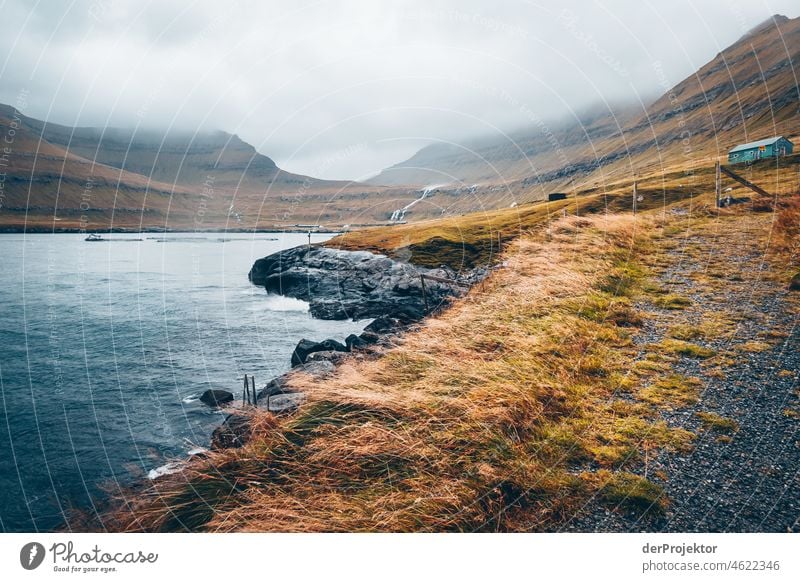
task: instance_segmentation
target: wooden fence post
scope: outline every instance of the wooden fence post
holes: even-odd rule
[[[425,277],[422,273],[420,276],[421,286],[423,297],[425,310],[427,314],[429,310],[426,291],[425,280],[424,282]]]

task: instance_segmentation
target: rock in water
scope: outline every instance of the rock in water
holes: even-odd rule
[[[232,402],[234,399],[234,395],[230,392],[222,390],[214,390],[208,389],[200,397],[200,401],[209,406],[216,407]]]
[[[254,284],[262,286],[269,292],[296,298],[309,302],[311,315],[322,320],[362,319],[388,315],[408,321],[417,321],[453,296],[460,295],[467,290],[465,286],[441,281],[456,279],[456,274],[448,268],[432,269],[420,268],[365,251],[345,251],[321,247],[304,245],[256,260],[248,276]],[[429,275],[441,280],[426,279],[424,290],[419,275]]]

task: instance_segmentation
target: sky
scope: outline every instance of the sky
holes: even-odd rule
[[[0,102],[14,104],[25,94],[25,115],[67,125],[115,126],[198,131],[219,129],[236,134],[289,171],[325,178],[363,179],[407,158],[425,145],[511,131],[539,119],[570,118],[592,104],[648,102],[685,78],[770,15],[800,16],[798,0],[565,0],[542,2],[519,0],[340,0],[194,1],[150,0],[0,0]]]

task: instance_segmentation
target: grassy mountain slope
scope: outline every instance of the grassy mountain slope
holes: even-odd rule
[[[716,56],[706,65],[659,98],[645,110],[602,111],[551,127],[543,125],[513,134],[509,139],[474,141],[461,148],[454,146],[430,146],[373,179],[374,183],[397,184],[423,184],[453,182],[457,185],[475,182],[503,183],[521,200],[541,198],[546,192],[572,188],[571,181],[600,187],[620,176],[693,161],[699,163],[725,154],[733,145],[763,137],[782,134],[788,137],[800,135],[798,72],[795,65],[800,61],[800,20],[775,16]],[[485,194],[486,203],[491,204],[491,194]]]
[[[345,224],[356,218],[363,222],[378,222],[395,207],[373,211],[384,189],[368,188],[355,183],[320,180],[286,172],[236,136],[221,132],[191,134],[178,132],[167,134],[111,128],[73,128],[31,119],[6,106],[0,106],[0,134],[16,133],[4,170],[7,175],[0,217],[0,229],[52,229],[85,227],[89,230],[111,228],[137,229],[142,228],[193,229],[229,228],[240,229],[281,227],[299,223]]]
[[[349,250],[367,250],[380,253],[426,267],[437,267],[443,263],[457,271],[496,263],[507,244],[545,222],[566,213],[584,215],[605,212],[617,213],[632,210],[633,176],[623,174],[619,179],[611,180],[601,188],[592,186],[577,189],[568,199],[554,202],[536,201],[512,207],[419,221],[390,228],[375,227],[346,233],[325,242],[327,246]],[[637,176],[638,210],[666,210],[671,204],[705,198],[714,188],[714,167],[706,164],[695,167],[691,163],[684,166],[652,167]],[[797,191],[800,172],[800,153],[777,160],[762,160],[749,166],[736,168],[743,176],[775,195],[785,195]],[[725,179],[723,183],[725,196],[744,201],[751,206],[765,206],[771,204],[737,182]]]

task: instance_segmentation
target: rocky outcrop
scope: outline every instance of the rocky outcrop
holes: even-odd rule
[[[248,441],[252,433],[252,425],[249,418],[244,415],[229,415],[222,424],[213,431],[211,439],[211,450],[219,450],[229,448],[239,448],[245,445]]]
[[[423,285],[420,275],[449,280],[459,279],[449,268],[427,269],[396,261],[388,257],[364,251],[348,251],[305,245],[274,254],[256,261],[249,274],[250,282],[265,288],[268,292],[296,298],[309,302],[311,314],[317,318],[335,320],[372,318],[387,315],[409,322],[421,319],[428,313],[439,308],[452,297],[463,294],[473,281],[461,278],[462,285],[426,278]],[[472,279],[483,275],[475,274]]]
[[[488,273],[478,270],[454,283],[426,279],[423,290],[420,274],[455,281],[457,276],[449,269],[419,269],[383,256],[365,252],[350,252],[311,246],[303,246],[266,257],[255,262],[249,274],[250,282],[265,287],[267,291],[308,301],[313,316],[324,319],[375,318],[360,335],[350,334],[343,343],[330,339],[319,342],[301,339],[291,356],[292,370],[270,381],[258,394],[257,400],[260,406],[274,413],[289,413],[303,402],[306,395],[291,388],[290,379],[293,374],[300,373],[322,378],[332,373],[339,361],[349,352],[366,352],[389,337],[405,330],[428,313],[442,306],[451,298],[465,292],[469,285],[483,278]],[[252,434],[251,422],[246,415],[229,415],[212,436],[212,450],[245,446]]]
[[[234,400],[234,395],[230,392],[223,390],[218,390],[208,389],[200,396],[199,400],[208,406],[215,407],[230,403]]]
[[[366,349],[369,347],[369,342],[355,334],[350,334],[345,340],[345,344],[349,351],[354,351]]]
[[[292,368],[304,364],[310,355],[316,352],[345,352],[349,351],[349,347],[333,339],[328,339],[321,342],[316,342],[306,339],[302,339],[298,344],[292,354],[291,359]]]

